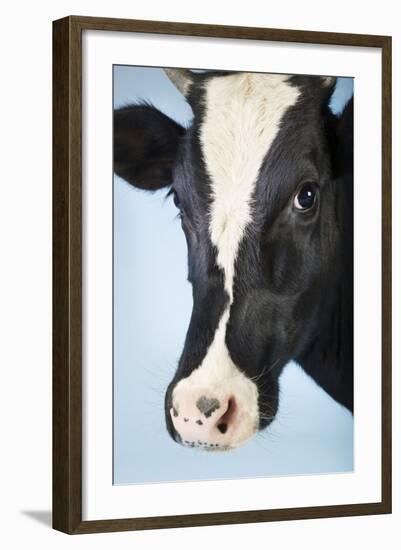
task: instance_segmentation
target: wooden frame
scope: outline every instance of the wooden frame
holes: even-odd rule
[[[53,528],[71,534],[162,528],[259,522],[390,513],[391,509],[391,37],[382,36],[315,32],[309,31],[240,27],[70,16],[53,22],[53,361]],[[229,38],[368,47],[381,49],[382,55],[382,497],[380,502],[346,505],[185,515],[90,521],[82,521],[82,363],[82,307],[82,268],[81,171],[81,33],[85,29],[192,36]]]

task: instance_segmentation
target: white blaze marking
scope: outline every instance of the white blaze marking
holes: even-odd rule
[[[206,92],[206,114],[201,133],[201,141],[207,171],[211,179],[213,198],[210,227],[211,240],[218,250],[217,263],[225,272],[225,287],[232,303],[233,295],[234,267],[239,245],[251,218],[251,199],[262,162],[279,130],[280,121],[288,108],[296,103],[300,90],[288,84],[286,75],[269,75],[249,73],[241,73],[222,77],[216,77],[209,82]]]
[[[204,159],[211,182],[213,200],[211,205],[209,229],[212,243],[217,247],[217,264],[224,271],[225,287],[229,297],[229,302],[221,318],[213,340],[200,366],[192,372],[190,376],[177,384],[174,394],[178,402],[180,393],[189,387],[197,386],[210,389],[211,395],[222,398],[222,394],[233,393],[240,407],[246,412],[238,438],[238,443],[250,436],[257,429],[258,411],[258,391],[256,385],[237,368],[231,358],[225,342],[227,324],[230,316],[230,307],[233,301],[233,289],[236,259],[240,243],[252,218],[252,196],[262,163],[279,130],[281,121],[288,108],[295,104],[300,94],[299,89],[289,84],[285,75],[271,75],[248,73],[241,73],[213,78],[207,83],[205,100],[206,112],[200,136]]]

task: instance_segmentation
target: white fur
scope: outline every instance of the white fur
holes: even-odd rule
[[[194,395],[194,389],[199,397],[203,395],[215,398],[221,403],[234,396],[236,404],[237,413],[231,422],[229,433],[223,437],[217,433],[212,440],[217,441],[223,446],[232,448],[245,441],[258,429],[258,392],[256,384],[244,375],[233,362],[229,354],[225,341],[226,327],[229,316],[228,307],[221,318],[212,343],[200,367],[194,370],[189,377],[180,380],[174,389],[173,396],[173,406],[182,413],[182,405],[185,401],[188,394]]]
[[[181,392],[185,392],[185,388],[196,386],[208,390],[208,394],[218,398],[230,394],[234,395],[243,416],[231,445],[235,446],[252,435],[258,427],[258,392],[256,384],[244,375],[232,361],[225,342],[227,325],[233,300],[233,289],[236,259],[240,243],[252,218],[252,196],[262,162],[279,130],[281,120],[288,108],[296,103],[300,92],[297,88],[289,85],[286,76],[248,73],[240,73],[235,75],[219,76],[211,79],[207,84],[205,101],[206,113],[200,136],[204,159],[211,182],[213,199],[211,206],[209,228],[211,239],[217,250],[217,263],[224,272],[226,290],[229,297],[229,302],[221,318],[213,340],[200,366],[187,378],[180,381],[174,390],[174,398],[179,402]]]

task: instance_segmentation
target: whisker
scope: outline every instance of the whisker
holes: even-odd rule
[[[272,365],[269,366],[268,364],[262,369],[261,373],[253,377],[249,377],[250,380],[254,382],[258,381],[263,375],[267,374],[273,370],[279,363],[279,360],[275,360]],[[267,367],[269,369],[266,371]]]

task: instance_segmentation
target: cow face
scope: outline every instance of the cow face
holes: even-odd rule
[[[193,125],[186,130],[149,105],[130,106],[115,112],[115,172],[135,186],[150,190],[168,186],[179,212],[188,247],[188,278],[193,288],[193,312],[176,373],[166,392],[165,403],[167,428],[173,438],[184,445],[219,450],[232,449],[272,422],[278,409],[279,375],[284,365],[291,359],[299,357],[317,336],[322,312],[328,305],[333,279],[341,268],[342,205],[346,202],[345,191],[338,183],[336,156],[341,138],[335,118],[329,114],[327,105],[334,86],[333,79],[249,73],[194,74],[169,72],[189,102],[194,112]]]

